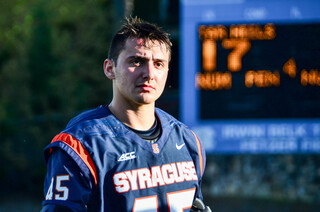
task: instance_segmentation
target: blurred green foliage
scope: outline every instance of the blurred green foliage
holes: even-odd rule
[[[0,175],[1,195],[7,195],[9,188],[13,192],[31,193],[42,195],[43,181],[46,168],[43,157],[42,150],[58,132],[62,130],[70,118],[83,110],[107,103],[111,97],[111,86],[110,81],[106,79],[103,73],[103,62],[107,55],[109,43],[117,22],[114,18],[113,1],[109,0],[86,0],[82,1],[70,0],[58,1],[36,0],[11,0],[0,2],[0,139]]]

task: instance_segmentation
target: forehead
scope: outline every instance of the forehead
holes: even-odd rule
[[[156,40],[148,40],[140,38],[129,38],[126,40],[124,52],[125,51],[128,53],[136,54],[143,53],[147,51],[149,51],[153,53],[154,54],[159,54],[157,55],[164,54],[162,55],[166,57],[167,55],[169,58],[169,51],[164,43],[162,43]]]

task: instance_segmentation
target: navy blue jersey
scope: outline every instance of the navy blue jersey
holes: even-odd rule
[[[160,121],[162,133],[156,143],[151,143],[141,138],[121,122],[104,106],[99,107],[83,113],[71,120],[65,129],[52,140],[51,144],[46,147],[45,154],[48,169],[44,184],[45,199],[43,203],[44,207],[55,205],[65,206],[75,211],[179,211],[189,211],[195,197],[202,199],[201,188],[201,181],[205,166],[205,153],[199,140],[193,132],[180,122],[156,107],[156,114]]]

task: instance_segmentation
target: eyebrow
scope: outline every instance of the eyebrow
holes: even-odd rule
[[[127,60],[138,59],[145,61],[149,60],[149,58],[143,56],[137,55],[132,55],[134,56],[129,56],[127,59]],[[166,59],[156,58],[153,60],[156,61],[167,62],[167,60]]]

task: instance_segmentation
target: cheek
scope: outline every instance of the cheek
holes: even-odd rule
[[[158,76],[158,83],[162,88],[163,89],[166,83],[167,78],[168,74],[168,72],[164,72],[166,73],[162,73],[162,74]]]
[[[168,75],[168,71],[165,71],[162,76],[162,80],[165,85]]]
[[[118,80],[118,84],[129,86],[133,80],[133,75],[130,71],[126,72],[122,71],[119,71],[118,73],[117,71],[116,78]]]

